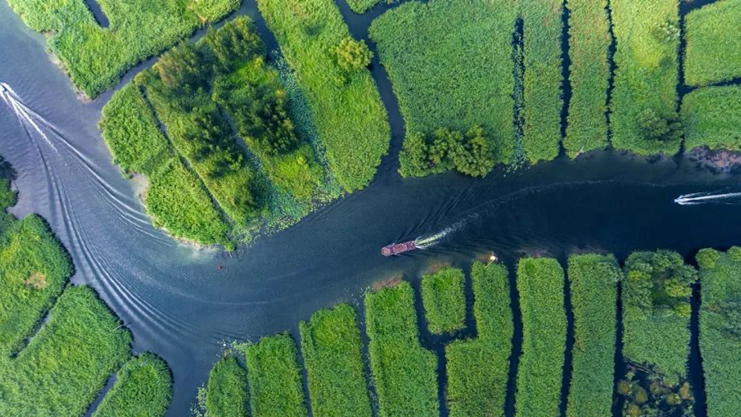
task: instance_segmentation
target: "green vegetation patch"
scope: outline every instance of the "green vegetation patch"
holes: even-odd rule
[[[490,161],[480,171],[485,174],[492,170],[494,163],[508,163],[514,148],[513,99],[514,83],[513,79],[512,42],[518,7],[511,1],[497,2],[434,0],[427,4],[409,2],[389,11],[374,21],[370,29],[370,36],[377,44],[381,61],[388,71],[406,124],[407,134],[405,145],[407,153],[419,148],[413,141],[418,140],[417,135],[433,135],[441,127],[462,135],[478,125],[482,128],[489,144],[479,157]],[[401,171],[403,175],[421,176],[451,168],[430,154],[424,161],[427,171],[410,167],[409,156],[403,152],[401,157]],[[427,138],[428,145],[438,148],[427,153],[443,153],[445,145],[433,146],[433,138]]]
[[[366,383],[362,353],[362,345],[355,310],[347,304],[342,304],[331,310],[320,310],[312,316],[309,322],[301,322],[300,326],[302,351],[307,370],[312,412],[315,417],[334,417],[345,416],[370,417],[372,413]]]
[[[737,394],[741,389],[741,362],[738,357],[741,347],[741,248],[733,247],[726,253],[719,253],[710,249],[701,250],[697,256],[700,272],[702,295],[702,307],[700,311],[700,342],[706,395],[707,413],[708,417],[722,417],[736,415],[741,405],[741,398]]]
[[[611,41],[607,10],[608,0],[568,0],[566,6],[570,12],[569,25],[569,55],[571,59],[569,80],[572,88],[572,94],[569,104],[566,135],[562,144],[572,159],[583,152],[606,148],[608,144],[607,133],[607,94],[610,71],[608,59],[608,51]]]
[[[374,81],[365,67],[368,63],[367,48],[353,41],[336,5],[332,0],[258,0],[258,6],[269,27],[276,36],[286,60],[294,70],[296,78],[311,106],[320,138],[325,149],[330,169],[342,187],[348,192],[363,188],[369,184],[381,162],[381,157],[387,153],[390,139],[390,129],[387,116]]]
[[[210,372],[208,382],[206,394],[206,401],[207,413],[210,416],[223,417],[243,417],[247,416],[248,399],[247,382],[247,371],[240,365],[235,357],[230,355],[216,363]]]
[[[465,327],[466,303],[464,292],[465,278],[463,271],[457,268],[448,267],[432,274],[423,277],[421,285],[421,295],[429,330],[434,334],[452,333]]]
[[[378,396],[379,417],[412,417],[437,415],[439,408],[437,389],[437,357],[431,352],[421,347],[418,338],[417,316],[414,307],[414,293],[408,282],[401,282],[397,287],[385,288],[376,293],[369,293],[365,299],[367,333],[370,339],[369,348],[373,378]]]
[[[150,186],[142,198],[155,226],[162,227],[175,237],[207,244],[218,243],[228,245],[227,238],[228,227],[221,217],[199,179],[195,174],[185,167],[180,158],[160,130],[156,119],[149,105],[135,84],[129,84],[117,92],[103,109],[103,116],[100,125],[103,136],[114,157],[114,162],[118,164],[125,173],[139,173],[146,176]]]
[[[474,296],[474,304],[473,309],[478,331],[478,339],[455,341],[446,347],[447,371],[447,400],[450,417],[486,416],[491,417],[503,417],[509,370],[509,360],[512,350],[513,324],[513,316],[510,304],[510,293],[507,268],[500,264],[492,264],[488,265],[477,262],[473,264],[471,273]]]
[[[89,97],[94,97],[115,85],[126,71],[145,59],[158,54],[179,40],[189,35],[198,27],[221,18],[239,6],[241,0],[167,0],[154,2],[146,0],[97,0],[110,23],[108,28],[99,27],[84,0],[10,0],[9,4],[22,18],[27,25],[36,31],[53,33],[48,42],[50,50],[61,59],[63,65],[77,87]]]
[[[611,108],[612,143],[615,148],[646,156],[659,154],[674,155],[680,150],[682,128],[676,113],[678,73],[678,54],[680,38],[679,17],[679,2],[672,0],[648,0],[640,2],[629,0],[615,0],[611,2],[614,31],[617,42],[617,48],[614,59],[617,66]]]
[[[723,87],[708,87],[695,90],[685,96],[682,103],[682,115],[685,127],[685,148],[689,150],[697,147],[706,146],[713,150],[722,149],[736,151],[741,150],[741,86],[727,86]]]
[[[259,343],[247,346],[245,350],[250,395],[251,417],[304,417],[308,415],[304,397],[301,375],[297,361],[297,351],[295,343],[288,332],[277,335],[263,338]]]
[[[378,4],[381,3],[391,4],[396,2],[399,0],[346,0],[351,9],[356,13],[361,14],[366,12],[371,9]]]
[[[115,384],[106,395],[94,413],[92,417],[160,417],[165,415],[172,395],[170,370],[163,360],[149,352],[138,357],[130,359],[117,373]]]
[[[3,399],[0,403],[0,416],[38,416],[83,415],[89,405],[104,386],[109,376],[128,359],[132,336],[113,314],[97,297],[93,290],[88,287],[68,287],[50,312],[48,320],[17,357],[12,359],[5,355],[0,355],[0,379],[2,383]]]
[[[685,19],[685,36],[686,40],[685,61],[685,81],[688,85],[702,86],[734,79],[741,76],[741,25],[739,25],[739,16],[741,16],[741,0],[721,0],[705,6],[688,14]]]
[[[567,327],[563,293],[564,275],[562,268],[555,259],[545,258],[527,258],[521,260],[518,265],[517,286],[519,292],[523,331],[523,343],[517,379],[516,417],[556,416],[560,413],[561,386],[562,380]]]
[[[26,338],[31,334],[40,318],[49,310],[63,289],[73,272],[73,268],[66,251],[56,239],[43,219],[35,215],[31,215],[22,220],[14,221],[0,239],[0,300],[0,357],[7,356],[21,346]]]
[[[551,160],[557,157],[560,149],[561,135],[561,114],[563,103],[561,87],[562,81],[561,39],[563,29],[561,16],[563,0],[520,0],[521,15],[524,22],[524,111],[523,144],[526,158],[532,163]]]
[[[690,386],[686,379],[686,366],[689,354],[692,284],[697,281],[698,275],[694,268],[685,264],[681,256],[675,252],[662,250],[655,252],[637,252],[630,255],[626,262],[623,286],[623,356],[629,365],[627,374],[618,387],[618,392],[626,397],[625,412],[629,415],[636,413],[649,415],[667,407],[673,412],[691,414],[693,401]]]
[[[613,399],[616,331],[617,286],[622,277],[622,272],[613,255],[590,255],[571,255],[568,264],[568,273],[574,317],[574,328],[575,340],[573,350],[573,363],[567,410],[567,417],[602,417],[611,415]]]

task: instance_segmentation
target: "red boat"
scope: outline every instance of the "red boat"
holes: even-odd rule
[[[389,256],[396,255],[417,249],[416,245],[414,241],[409,241],[401,243],[394,244],[383,247],[381,251],[383,256]]]

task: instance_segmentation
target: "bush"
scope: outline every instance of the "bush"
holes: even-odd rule
[[[698,147],[705,146],[712,150],[718,150],[723,149],[733,151],[741,151],[741,139],[739,135],[741,128],[741,86],[726,86],[722,87],[709,87],[697,89],[684,96],[682,104],[682,118],[686,127],[685,148],[689,150]]]
[[[657,36],[667,24],[676,26],[679,18],[679,3],[672,0],[650,0],[638,3],[628,0],[616,0],[611,4],[614,32],[617,42],[617,49],[614,57],[617,68],[615,72],[615,84],[612,97],[611,112],[612,143],[615,148],[646,156],[659,154],[674,155],[679,151],[681,142],[680,137],[676,132],[680,129],[670,129],[671,134],[658,137],[644,132],[639,121],[647,116],[650,111],[668,121],[674,121],[677,98],[679,40],[671,37]]]
[[[110,22],[109,28],[100,28],[84,1],[78,0],[61,0],[50,2],[43,0],[10,0],[9,4],[14,11],[19,14],[27,25],[35,31],[53,33],[48,42],[50,51],[59,57],[76,87],[91,98],[114,86],[128,70],[147,58],[158,54],[206,23],[218,20],[239,7],[240,0],[199,0],[195,1],[171,0],[153,2],[145,0],[129,0],[124,2],[111,0],[97,0]]]
[[[436,415],[439,410],[437,390],[437,358],[433,353],[421,347],[418,340],[418,332],[413,291],[409,283],[403,282],[396,287],[383,289],[377,293],[369,293],[365,299],[367,333],[370,338],[369,349],[372,372],[378,398],[378,416],[383,417],[411,417]]]
[[[360,71],[370,65],[373,55],[364,40],[356,41],[350,36],[343,38],[336,49],[337,59],[337,63],[340,68],[349,74]]]
[[[262,338],[258,344],[250,345],[245,348],[250,397],[251,415],[257,417],[304,417],[308,415],[304,397],[302,380],[297,359],[297,352],[295,343],[288,333]]]
[[[355,312],[351,306],[342,304],[331,310],[321,310],[314,314],[309,322],[301,322],[300,326],[302,350],[308,376],[308,383],[313,415],[317,417],[350,416],[356,417],[370,417],[372,413],[366,383],[362,353],[362,345]]]
[[[523,331],[522,351],[517,378],[516,417],[558,416],[561,395],[560,388],[562,380],[567,327],[563,293],[564,277],[563,270],[555,259],[543,258],[526,258],[519,261],[517,280],[517,287],[519,292]]]
[[[668,116],[660,116],[652,109],[646,109],[638,115],[637,121],[640,134],[646,141],[655,141],[672,142],[681,141],[683,133],[683,127],[679,118],[675,113]]]
[[[567,417],[601,417],[610,415],[613,401],[614,367],[616,332],[617,286],[622,277],[622,272],[613,256],[591,255],[574,255],[569,258],[568,275],[571,288],[571,298],[574,316],[574,332],[573,363],[567,410]]]
[[[568,0],[566,5],[570,12],[569,41],[569,53],[571,60],[569,79],[573,88],[569,106],[566,136],[562,144],[572,159],[581,153],[604,148],[608,146],[607,131],[607,94],[610,71],[608,59],[608,51],[611,42],[607,10],[608,0]]]
[[[503,417],[509,371],[509,358],[512,352],[513,318],[510,303],[510,294],[507,268],[500,264],[487,265],[477,262],[473,264],[471,273],[474,296],[474,304],[473,309],[478,331],[478,339],[454,341],[445,348],[447,364],[447,390],[446,395],[450,417],[486,416],[493,417]]]
[[[243,417],[247,416],[248,399],[247,382],[247,372],[238,362],[234,356],[230,355],[217,362],[210,371],[206,393],[206,402],[207,412],[209,416],[220,417]]]
[[[437,272],[423,277],[421,285],[422,302],[425,310],[425,314],[428,324],[429,331],[434,334],[452,333],[465,327],[466,303],[464,292],[465,277],[462,270],[455,268],[444,268]]]
[[[145,353],[140,356],[129,360],[117,373],[115,384],[108,392],[93,414],[93,417],[160,417],[164,416],[170,403],[172,392],[171,386],[172,382],[170,370],[164,361],[150,353]]]
[[[514,147],[514,118],[512,44],[517,8],[512,2],[484,2],[472,0],[437,0],[427,4],[408,2],[385,13],[373,21],[370,30],[371,39],[377,44],[380,61],[388,71],[406,126],[405,148],[414,149],[419,143],[417,134],[429,136],[439,129],[464,132],[474,126],[482,126],[491,145],[486,149],[487,164],[468,171],[475,175],[490,171],[494,163],[509,163]],[[414,166],[404,167],[411,162],[420,160],[409,154],[400,157],[402,175],[419,176],[440,172],[435,169],[427,170]],[[418,141],[406,146],[407,141]]]
[[[741,13],[741,3],[737,0],[725,0],[704,6],[700,9],[690,12],[685,19],[685,36],[686,40],[685,59],[685,80],[688,85],[701,86],[732,80],[741,76],[741,28],[738,24],[738,17]]]
[[[335,3],[330,0],[258,0],[258,6],[269,27],[276,37],[286,60],[294,70],[296,79],[311,106],[321,143],[325,148],[330,169],[344,190],[349,192],[363,188],[369,184],[381,162],[381,157],[387,153],[390,140],[390,130],[386,111],[382,104],[375,83],[367,70],[358,71],[347,78],[347,82],[340,85],[336,81],[346,75],[337,63],[335,49],[350,33]]]
[[[466,175],[477,177],[482,177],[486,175],[493,169],[494,165],[491,141],[480,126],[472,127],[466,134],[442,128],[436,130],[434,134],[430,136],[415,134],[405,140],[400,156],[400,172],[403,177],[422,177],[430,174],[441,173],[454,168],[459,172]]]
[[[704,269],[711,269],[715,267],[716,263],[720,258],[720,254],[715,249],[709,249],[705,248],[700,250],[696,256],[696,259],[699,266]]]

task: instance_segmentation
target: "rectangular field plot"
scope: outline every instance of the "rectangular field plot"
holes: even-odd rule
[[[247,415],[248,400],[247,381],[247,371],[240,365],[235,357],[230,355],[216,363],[209,373],[206,395],[206,405],[209,415],[224,417],[243,417]]]
[[[685,149],[690,150],[697,147],[705,146],[713,150],[722,149],[736,151],[741,150],[741,86],[726,86],[722,87],[706,87],[695,90],[685,96],[682,103],[682,113],[685,129]]]
[[[673,155],[679,151],[681,142],[681,125],[677,123],[676,105],[677,101],[679,31],[679,2],[674,0],[649,0],[638,2],[631,0],[613,0],[611,4],[615,38],[618,42],[614,59],[617,66],[611,105],[612,144],[616,149],[625,150],[644,156],[660,154]]]
[[[685,81],[688,85],[701,86],[732,80],[741,76],[741,9],[741,0],[721,0],[705,6],[688,14],[685,19],[685,36],[686,40],[685,63]]]
[[[520,360],[517,379],[516,417],[550,417],[559,415],[566,337],[567,320],[564,305],[564,271],[555,259],[545,258],[526,258],[519,261],[517,276],[517,287],[519,291],[523,330],[522,353]]]
[[[488,416],[493,417],[503,417],[509,370],[509,359],[512,351],[513,317],[510,305],[510,293],[507,268],[500,264],[486,265],[476,261],[471,272],[474,297],[474,312],[478,334],[476,339],[455,341],[446,347],[447,369],[447,400],[450,417]]]
[[[465,327],[466,303],[464,292],[465,277],[462,270],[455,268],[445,268],[435,273],[424,276],[422,282],[422,300],[429,329],[432,334],[452,333]]]
[[[367,332],[370,339],[369,350],[374,383],[378,396],[379,417],[416,416],[437,416],[439,407],[437,381],[437,358],[433,353],[421,347],[418,339],[417,316],[414,306],[414,293],[408,282],[402,282],[397,287],[383,289],[377,293],[369,293],[365,299]]]

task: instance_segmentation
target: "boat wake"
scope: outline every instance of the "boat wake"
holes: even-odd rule
[[[428,236],[423,236],[418,238],[414,241],[416,248],[424,250],[437,244],[441,241],[446,237],[462,228],[470,218],[470,216],[432,235]]]
[[[695,205],[712,203],[733,204],[741,204],[741,192],[712,193],[710,192],[701,192],[699,193],[695,193],[682,195],[675,199],[674,202],[680,205]]]

